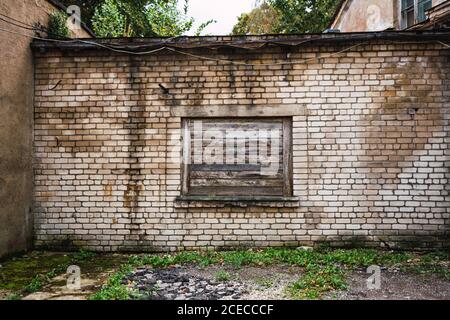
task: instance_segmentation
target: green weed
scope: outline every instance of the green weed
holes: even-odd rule
[[[221,282],[226,282],[231,280],[231,275],[227,272],[224,270],[220,270],[216,272],[215,277],[216,281]]]

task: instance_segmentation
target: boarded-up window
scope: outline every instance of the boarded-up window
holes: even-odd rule
[[[195,196],[281,196],[288,197],[292,195],[292,188],[291,119],[287,118],[263,118],[259,119],[241,118],[207,118],[203,119],[183,119],[183,194]]]

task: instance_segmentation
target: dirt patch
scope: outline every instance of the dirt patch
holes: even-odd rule
[[[239,275],[248,286],[248,293],[242,296],[242,300],[286,300],[290,298],[286,294],[286,289],[293,283],[299,280],[303,274],[303,272],[301,268],[293,266],[272,266],[265,268],[257,268],[253,267],[240,270]]]
[[[12,294],[12,292],[7,290],[0,290],[0,300],[4,300],[5,299]]]
[[[99,290],[106,281],[110,273],[105,272],[105,273],[95,275],[91,274],[81,278],[81,288],[78,290],[72,290],[67,288],[67,275],[61,275],[53,278],[51,282],[41,290],[39,292],[33,293],[23,298],[23,300],[87,300],[91,294]]]
[[[435,275],[424,275],[401,272],[381,271],[381,286],[379,290],[368,290],[366,283],[368,275],[365,271],[350,272],[347,277],[348,290],[340,292],[331,293],[327,295],[326,299],[349,300],[450,300],[450,282],[442,278]]]

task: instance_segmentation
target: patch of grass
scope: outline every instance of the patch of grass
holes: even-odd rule
[[[79,263],[90,259],[94,257],[95,253],[90,252],[81,250],[72,257],[70,261],[65,262],[57,266],[48,272],[44,274],[40,274],[36,275],[28,285],[23,290],[22,294],[28,294],[32,293],[37,292],[42,289],[45,285],[49,284],[52,278],[56,277],[58,275],[63,274],[67,270],[70,265]]]
[[[16,300],[21,300],[22,296],[21,295],[17,293],[14,293],[9,295],[5,298],[3,299],[6,300],[11,301]]]
[[[225,252],[221,254],[221,257],[224,263],[227,264],[231,265],[237,268],[239,268],[243,266],[244,265],[250,265],[255,264],[258,260],[259,262],[261,257],[258,253],[251,251],[236,251],[232,252]]]
[[[122,283],[127,276],[133,272],[133,270],[141,266],[147,265],[151,265],[155,267],[167,267],[175,263],[174,256],[168,255],[161,256],[155,255],[145,255],[143,256],[133,256],[129,257],[128,261],[120,266],[119,270],[109,277],[106,284],[102,286],[100,290],[89,297],[89,300],[122,300],[137,299],[140,297],[137,291],[131,289]]]
[[[92,258],[96,256],[96,255],[94,252],[88,251],[81,249],[80,251],[76,253],[74,257],[74,261],[78,261],[79,262],[87,260]]]
[[[372,249],[351,249],[349,250],[340,249],[336,250],[328,250],[324,252],[323,259],[328,262],[340,263],[352,269],[357,268],[364,268],[371,265],[390,266],[400,265],[406,262],[412,258],[412,255],[408,253],[380,251]]]
[[[259,285],[259,286],[267,289],[273,287],[274,284],[274,280],[270,278],[262,277],[263,278],[258,278],[254,280],[257,285]]]
[[[343,270],[335,266],[330,265],[322,266],[311,264],[307,266],[305,275],[301,277],[298,281],[292,284],[287,290],[289,296],[294,299],[321,299],[324,293],[335,290],[342,290],[346,289],[345,275]]]
[[[105,285],[96,293],[89,298],[91,300],[128,300],[133,296],[133,292],[124,285],[122,284],[122,280],[129,274],[133,271],[133,266],[129,264],[126,264],[121,266],[120,270],[110,277]]]
[[[166,267],[175,264],[175,256],[167,255],[162,256],[152,255],[145,255],[143,256],[131,256],[126,263],[120,266],[119,270],[109,277],[106,284],[102,286],[100,290],[89,297],[89,300],[122,300],[139,299],[140,297],[139,293],[135,290],[131,289],[123,283],[123,280],[137,268],[142,266],[149,265],[156,267]],[[195,256],[195,254],[185,259],[186,263],[193,260]]]
[[[225,282],[230,281],[232,277],[231,277],[230,273],[229,273],[224,270],[220,270],[216,272],[215,277],[216,281],[221,282]]]
[[[402,270],[406,271],[410,271],[421,274],[432,274],[437,275],[449,281],[450,281],[450,252],[445,252],[439,251],[425,254],[416,259],[412,259],[410,263],[402,266]]]
[[[34,252],[24,256],[11,259],[3,263],[3,266],[0,270],[0,289],[11,291],[20,291],[33,281],[37,274],[45,274],[60,265],[65,264],[71,261],[71,256],[67,254],[62,255],[60,254],[48,254],[40,252]]]
[[[211,265],[223,263],[224,258],[222,253],[210,251],[204,252],[181,252],[173,255],[169,254],[159,255],[150,255],[132,256],[129,261],[131,264],[146,265],[151,266],[157,268],[165,268],[170,266],[179,265],[191,264],[199,266],[204,267]]]
[[[88,277],[92,274],[94,276],[109,271],[114,270],[118,267],[127,262],[129,258],[129,255],[117,254],[97,254],[93,257],[76,263],[81,269],[82,277]]]
[[[47,281],[46,277],[42,275],[36,275],[33,279],[24,289],[23,293],[33,293],[39,291],[44,285]]]

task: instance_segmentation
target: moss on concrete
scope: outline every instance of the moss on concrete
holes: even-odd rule
[[[52,291],[52,288],[57,288],[64,287],[66,282],[58,277],[52,280],[55,276],[63,274],[68,266],[74,264],[80,267],[83,278],[96,279],[103,274],[114,270],[127,261],[128,256],[120,254],[94,254],[90,252],[83,251],[70,253],[51,253],[40,251],[36,251],[23,255],[8,259],[1,263],[0,275],[0,299],[16,296],[21,296],[38,291]]]
[[[74,254],[47,253],[39,252],[31,252],[31,253],[2,262],[0,270],[0,290],[19,291],[25,287],[38,275],[47,273],[61,265],[69,263],[72,259]]]

